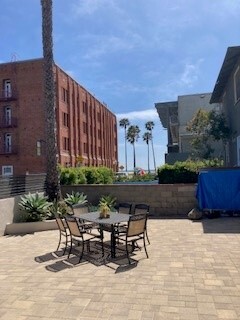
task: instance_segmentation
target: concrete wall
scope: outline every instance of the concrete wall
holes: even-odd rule
[[[155,185],[133,184],[117,184],[115,185],[89,185],[67,186],[62,186],[62,195],[76,191],[82,192],[87,195],[89,202],[94,205],[97,205],[101,195],[111,194],[117,198],[117,202],[129,202],[133,204],[140,203],[146,203],[150,205],[150,212],[152,215],[162,217],[172,215],[186,216],[186,214],[198,204],[195,197],[196,185],[194,184],[171,184],[161,185],[163,184]]]
[[[187,213],[198,204],[195,197],[196,184],[178,184],[156,185],[132,184],[127,185],[125,184],[117,184],[115,185],[89,185],[67,186],[61,186],[63,196],[74,191],[84,192],[87,196],[90,203],[94,205],[98,205],[99,198],[103,195],[110,194],[116,197],[118,202],[129,202],[133,204],[140,203],[146,203],[150,205],[150,213],[157,217],[166,217],[177,216],[186,217]],[[7,224],[18,221],[18,219],[20,212],[18,205],[21,196],[17,196],[12,198],[0,199],[0,236],[4,235]]]

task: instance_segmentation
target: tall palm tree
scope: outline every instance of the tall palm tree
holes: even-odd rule
[[[42,14],[42,41],[43,45],[44,77],[44,83],[45,105],[44,109],[45,113],[46,137],[46,192],[49,198],[49,200],[53,200],[59,197],[60,190],[58,170],[57,166],[58,162],[57,142],[56,133],[55,95],[54,74],[53,44],[52,35],[52,0],[41,0]]]
[[[129,127],[130,123],[128,119],[126,118],[124,118],[120,120],[119,123],[120,127],[124,128],[125,132],[125,167],[127,173],[127,143],[126,145],[127,139],[127,127]]]
[[[151,136],[151,142],[153,157],[154,165],[154,169],[156,173],[156,164],[155,155],[153,143],[153,136],[152,131],[154,127],[154,125],[155,125],[153,121],[149,121],[145,124],[145,128],[150,132]]]
[[[137,141],[139,137],[140,130],[138,126],[137,125],[133,125],[129,127],[127,131],[127,141],[131,143],[133,147],[133,160],[134,172],[135,174],[136,166],[136,159],[135,144]]]
[[[143,140],[147,143],[148,153],[148,173],[150,173],[150,168],[149,153],[149,142],[151,139],[151,133],[149,132],[145,132],[143,136]]]

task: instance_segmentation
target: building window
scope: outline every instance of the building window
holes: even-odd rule
[[[88,132],[87,123],[85,122],[83,122],[83,131],[86,135]]]
[[[65,103],[69,103],[69,94],[68,90],[67,90],[64,88],[62,88],[62,99]]]
[[[4,96],[5,98],[13,96],[12,95],[11,81],[8,79],[4,80],[3,79],[3,84]]]
[[[64,112],[63,113],[63,124],[64,126],[69,127],[69,114]]]
[[[101,140],[101,131],[102,130],[98,129],[98,139]]]
[[[5,152],[7,153],[11,153],[12,151],[12,135],[9,133],[5,133],[4,138],[4,144]]]
[[[83,150],[85,154],[88,152],[87,147],[87,143],[83,143]]]
[[[234,74],[234,91],[235,99],[235,103],[237,103],[240,98],[240,69],[239,66]]]
[[[4,117],[5,125],[7,126],[11,126],[12,120],[12,110],[10,106],[6,106],[4,109]]]
[[[6,166],[2,166],[2,176],[8,176],[13,175],[13,166],[11,165],[4,165]]]
[[[37,156],[41,156],[41,141],[37,141]]]
[[[70,149],[70,139],[66,137],[63,137],[63,148],[65,151],[69,151]]]

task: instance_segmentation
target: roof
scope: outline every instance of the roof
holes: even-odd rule
[[[162,125],[164,128],[168,128],[169,119],[170,115],[175,114],[177,113],[178,103],[177,101],[170,101],[172,102],[156,103],[155,102],[155,106],[159,115],[159,117],[161,121]]]
[[[221,102],[221,97],[228,81],[229,77],[231,74],[240,56],[240,46],[237,46],[233,47],[228,47],[223,63],[216,82],[210,101],[210,103],[214,103]]]

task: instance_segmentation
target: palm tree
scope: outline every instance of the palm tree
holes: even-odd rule
[[[152,154],[153,153],[154,169],[156,173],[156,164],[155,155],[153,143],[153,138],[152,131],[154,127],[154,125],[155,125],[153,121],[149,121],[145,124],[145,128],[150,132],[151,136]]]
[[[119,123],[120,127],[124,128],[125,132],[125,163],[126,173],[127,171],[127,143],[126,145],[127,139],[127,127],[129,127],[130,123],[128,119],[126,118],[124,118],[120,120]]]
[[[42,41],[43,45],[44,77],[44,83],[45,105],[44,112],[45,110],[46,136],[46,192],[50,200],[58,199],[60,190],[58,170],[57,166],[58,162],[57,142],[56,135],[56,125],[55,102],[54,68],[53,50],[52,29],[52,0],[41,0],[42,14]]]
[[[149,141],[150,141],[152,137],[151,138],[151,133],[149,132],[145,132],[143,136],[143,140],[147,143],[148,153],[148,173],[150,173],[150,169],[149,154]]]
[[[140,130],[138,126],[137,125],[135,126],[133,125],[129,127],[127,131],[127,141],[131,143],[133,147],[133,160],[134,172],[135,174],[136,164],[136,158],[135,145],[135,141],[136,143],[139,137]]]

